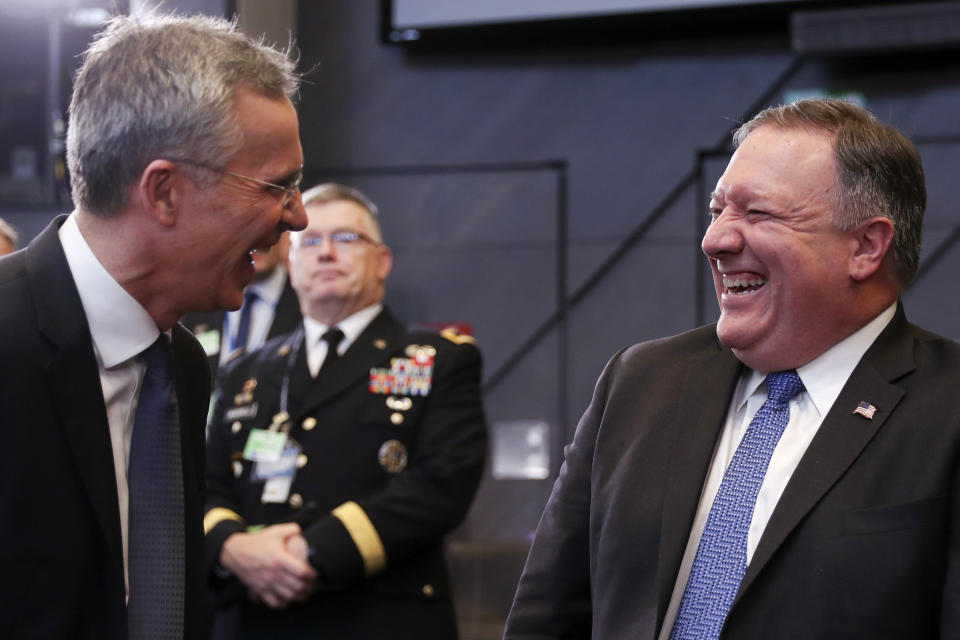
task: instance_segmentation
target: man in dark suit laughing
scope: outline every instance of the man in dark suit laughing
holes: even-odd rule
[[[712,269],[720,310],[718,324],[624,349],[611,360],[580,423],[537,531],[505,630],[507,639],[586,638],[670,639],[960,638],[960,409],[955,389],[960,370],[960,346],[909,324],[898,298],[916,273],[926,192],[919,154],[904,136],[855,105],[831,100],[802,102],[763,111],[735,133],[737,149],[710,200],[711,223],[701,243]]]
[[[141,19],[115,17],[88,50],[74,86],[67,139],[67,152],[76,209],[55,221],[25,249],[0,259],[0,439],[0,617],[3,637],[19,638],[123,640],[205,638],[207,624],[201,571],[204,426],[210,382],[203,349],[177,320],[189,309],[238,308],[253,271],[249,252],[272,245],[285,230],[303,228],[306,217],[297,192],[302,163],[296,114],[289,98],[298,83],[288,56],[252,41],[223,20],[153,16]]]

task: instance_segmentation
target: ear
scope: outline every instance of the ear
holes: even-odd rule
[[[868,219],[849,231],[854,246],[849,265],[851,278],[856,281],[862,281],[868,279],[880,270],[886,255],[892,243],[894,234],[894,224],[889,218],[878,216]]]
[[[141,174],[137,187],[137,195],[145,210],[149,212],[152,217],[164,226],[173,226],[176,220],[181,199],[183,181],[188,178],[175,163],[162,159],[158,159],[150,162]]]
[[[377,252],[377,262],[376,273],[381,282],[384,282],[392,269],[392,263],[393,259],[391,250],[385,245],[380,245],[376,248]]]

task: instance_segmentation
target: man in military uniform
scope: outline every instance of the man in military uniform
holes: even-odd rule
[[[320,638],[453,638],[457,635],[441,541],[464,518],[481,477],[486,445],[486,428],[480,393],[481,357],[471,338],[453,333],[408,332],[382,304],[385,280],[392,266],[392,254],[382,242],[375,206],[358,190],[326,183],[303,194],[309,225],[291,238],[291,281],[299,297],[305,322],[293,333],[268,341],[260,351],[242,356],[223,368],[210,429],[208,453],[208,500],[205,523],[211,584],[220,604],[239,603],[238,637],[300,638],[306,629]]]

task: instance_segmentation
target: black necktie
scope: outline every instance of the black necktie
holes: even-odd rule
[[[129,508],[128,547],[129,591],[128,614],[129,636],[131,640],[183,640],[185,553],[184,497],[178,415],[172,368],[171,345],[166,335],[162,334],[141,355],[147,366],[135,415],[128,468]]]
[[[340,358],[337,348],[344,337],[343,331],[338,328],[334,327],[322,335],[321,339],[327,343],[328,347],[326,356],[318,372],[317,377],[318,377],[330,368],[335,361]]]

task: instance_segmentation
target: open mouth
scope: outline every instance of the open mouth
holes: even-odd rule
[[[755,293],[766,284],[767,280],[759,276],[739,277],[723,276],[722,281],[724,288],[723,294],[728,295],[735,295]]]

